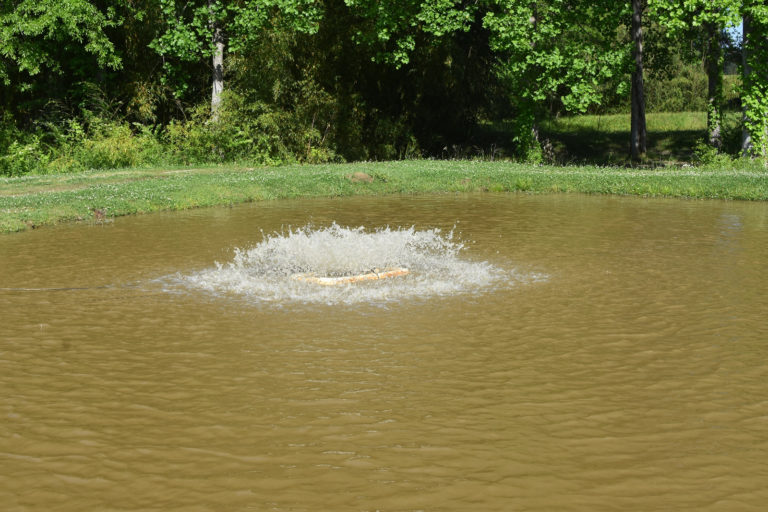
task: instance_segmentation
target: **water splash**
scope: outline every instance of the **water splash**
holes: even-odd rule
[[[367,232],[363,227],[353,228],[343,227],[334,223],[330,227],[316,229],[309,226],[267,236],[253,248],[235,250],[232,261],[180,278],[186,286],[219,294],[234,294],[260,302],[292,301],[329,304],[384,303],[412,298],[426,298],[450,294],[479,292],[512,277],[510,273],[487,262],[472,261],[462,258],[464,244],[454,239],[453,231],[444,235],[439,229],[418,231],[413,228],[381,229]],[[295,274],[311,272],[325,276],[341,276],[359,274],[372,268],[405,267],[411,271],[408,275],[379,281],[331,286],[324,286],[292,279]]]

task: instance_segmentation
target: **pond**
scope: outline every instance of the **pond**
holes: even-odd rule
[[[568,195],[478,195],[366,198],[268,202],[228,208],[122,218],[106,224],[67,225],[0,238],[0,500],[5,510],[542,510],[757,510],[768,501],[768,207],[767,203],[662,200]],[[291,278],[297,272],[339,273],[365,270],[378,264],[408,267],[410,274],[379,281],[324,287]]]

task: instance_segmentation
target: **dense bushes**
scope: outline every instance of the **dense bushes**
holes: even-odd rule
[[[6,116],[0,122],[0,175],[17,176],[27,173],[45,171],[48,160],[48,153],[44,151],[39,138],[36,134],[26,134],[17,129],[10,116]]]
[[[675,73],[668,77],[651,77],[646,81],[645,94],[647,112],[682,112],[707,111],[707,76],[701,65],[697,64],[680,65]]]
[[[645,81],[645,99],[647,112],[701,112],[707,110],[708,79],[701,63],[684,63],[676,60],[675,65],[665,73],[649,73]],[[618,93],[604,92],[606,100],[603,104],[590,109],[590,113],[601,114],[612,114],[628,112],[630,107],[628,91],[623,90]],[[724,76],[724,97],[726,109],[740,109],[739,98],[740,75],[731,74]]]
[[[50,151],[50,160],[47,165],[48,171],[59,172],[72,172],[93,169],[143,166],[158,162],[162,155],[162,148],[157,138],[150,128],[137,124],[131,126],[127,123],[93,116],[89,116],[86,123],[72,118],[61,127],[52,126],[49,135],[53,140]]]
[[[0,152],[0,174],[15,176],[30,173],[43,174],[55,172],[74,172],[91,169],[144,166],[163,162],[163,149],[159,139],[146,127],[138,125],[132,127],[126,123],[91,116],[87,123],[76,119],[71,119],[59,125],[49,124],[39,128],[33,133],[25,133],[15,129],[12,125],[6,124],[3,130],[5,141],[0,147],[5,147],[5,152]]]
[[[174,120],[164,127],[153,127],[112,117],[107,113],[96,114],[86,111],[77,117],[56,123],[46,123],[37,127],[34,132],[22,132],[7,117],[0,127],[0,175],[16,176],[29,173],[40,174],[126,167],[142,167],[160,165],[189,165],[243,161],[268,165],[297,162],[318,163],[340,160],[331,146],[325,125],[303,123],[298,112],[279,111],[262,102],[247,103],[238,93],[229,92],[216,120],[211,120],[207,104],[192,108],[188,120]]]
[[[387,160],[419,157],[432,154],[451,157],[467,153],[445,136],[446,132],[426,126],[420,134],[402,104],[378,104],[370,98],[381,96],[380,91],[345,92],[342,84],[330,93],[327,85],[321,85],[323,70],[316,70],[316,75],[282,85],[279,78],[264,71],[254,76],[271,86],[273,97],[267,102],[252,87],[232,88],[226,92],[217,119],[213,120],[207,103],[185,109],[183,118],[152,124],[133,120],[129,109],[105,105],[97,88],[91,87],[91,96],[80,100],[80,108],[56,108],[23,131],[8,114],[0,122],[0,175],[11,176],[79,171],[102,168],[213,164],[237,161],[262,165],[334,162],[349,160]],[[706,76],[698,65],[680,66],[673,76],[663,79],[652,78],[647,81],[648,110],[673,112],[705,110]],[[740,126],[736,117],[731,116],[725,126],[725,151],[734,154],[739,150]],[[540,147],[517,140],[515,144],[522,158],[535,162],[541,160]],[[737,100],[735,75],[726,78],[726,99]],[[695,151],[700,162],[708,161],[710,155],[700,147]],[[408,90],[395,90],[398,96],[407,98]],[[499,137],[517,131],[513,126]],[[491,146],[492,142],[481,141],[476,144]],[[409,110],[427,107],[416,105]],[[160,101],[150,97],[148,103]]]
[[[645,94],[646,98],[646,107],[649,112],[677,112],[706,111],[708,86],[707,76],[701,65],[697,63],[679,66],[674,73],[667,77],[650,77],[646,82]],[[740,81],[738,75],[724,75],[724,98],[727,106],[731,108],[738,107],[738,88]]]

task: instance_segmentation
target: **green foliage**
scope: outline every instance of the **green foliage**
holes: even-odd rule
[[[567,112],[585,112],[587,108],[602,101],[602,84],[612,81],[626,66],[628,46],[617,38],[617,32],[605,29],[612,26],[617,30],[629,12],[625,4],[607,1],[584,1],[554,0],[547,2],[531,2],[519,0],[494,0],[492,9],[483,17],[483,24],[491,32],[490,44],[500,57],[498,69],[517,103],[540,111],[546,100],[556,96]]]
[[[97,113],[85,109],[80,116],[57,123],[47,123],[34,135],[19,131],[8,117],[0,127],[0,175],[41,174],[56,172],[81,172],[86,170],[171,164],[201,164],[240,161],[271,165],[289,162],[319,163],[339,160],[331,144],[328,126],[318,122],[318,111],[328,99],[306,85],[302,89],[303,101],[292,110],[280,110],[262,102],[249,102],[235,92],[226,93],[218,121],[210,121],[207,104],[191,109],[191,117],[186,121],[173,121],[164,129],[154,129],[138,123],[131,124],[113,115],[104,107]],[[92,103],[98,104],[98,97]]]
[[[467,2],[458,0],[343,0],[355,18],[364,21],[356,25],[353,36],[357,43],[371,49],[373,53],[372,60],[392,65],[399,68],[409,63],[420,40],[425,41],[423,36],[430,36],[437,39],[459,32],[468,32],[478,10],[478,2]]]
[[[629,3],[608,0],[223,0],[18,0],[0,2],[0,78],[11,86],[0,88],[0,109],[6,114],[0,126],[0,174],[13,175],[123,166],[220,163],[242,161],[265,164],[466,156],[502,146],[504,155],[532,162],[548,161],[551,151],[541,147],[533,133],[551,116],[588,112],[627,112],[629,65]],[[749,65],[755,70],[734,93],[735,82],[726,80],[723,95],[734,109],[743,104],[756,155],[768,155],[768,29],[768,8],[763,0],[648,0],[645,14],[647,59],[646,101],[649,112],[707,110],[707,78],[701,62],[719,29],[731,26],[742,14],[753,21],[754,34],[746,43]],[[224,29],[226,95],[212,120],[209,106],[214,27]],[[692,129],[661,139],[668,146],[658,152],[661,160],[690,158],[699,133]],[[623,131],[604,133],[606,115],[593,140],[609,140],[604,146],[590,145],[589,151],[609,162],[622,161]],[[734,154],[740,128],[728,121],[723,139],[724,151]],[[505,126],[492,141],[481,128],[486,121]]]
[[[182,97],[189,91],[191,78],[185,73],[185,63],[199,62],[212,56],[215,48],[212,35],[214,25],[221,26],[227,36],[227,44],[229,53],[238,53],[262,42],[263,29],[270,24],[280,25],[280,30],[313,33],[317,31],[321,10],[316,0],[158,0],[162,19],[159,35],[148,45],[164,59],[165,81],[174,90],[177,97]]]
[[[173,122],[167,128],[165,136],[173,161],[186,164],[219,163],[234,161],[243,161],[271,165],[296,161],[314,163],[333,161],[336,157],[320,126],[305,123],[300,111],[289,112],[277,110],[264,102],[247,102],[243,96],[231,91],[226,95],[217,121],[210,121],[207,106],[203,105],[195,109],[191,119],[185,122]]]
[[[692,27],[699,27],[706,24],[711,24],[724,28],[739,24],[742,0],[647,0],[648,8],[654,20],[662,26],[669,30],[668,37],[674,37],[687,31]]]
[[[146,127],[139,125],[132,127],[126,123],[115,120],[108,120],[90,115],[86,123],[71,118],[63,127],[52,127],[52,134],[56,142],[51,152],[50,159],[46,170],[50,172],[75,172],[94,169],[137,167],[160,163],[163,150],[156,136]]]
[[[411,159],[420,157],[421,153],[418,141],[409,128],[404,119],[394,120],[382,118],[375,125],[374,131],[372,139],[379,142],[370,148],[370,158],[374,160],[388,160]]]
[[[184,122],[173,121],[167,128],[165,137],[174,161],[185,164],[214,163],[248,160],[261,164],[276,164],[290,159],[289,152],[280,139],[279,125],[274,114],[264,104],[234,105],[230,94],[229,101],[220,114],[220,119],[216,122],[210,121],[207,106],[198,107],[188,121]]]
[[[25,133],[18,129],[10,116],[6,113],[0,121],[0,176],[18,176],[32,172],[38,172],[46,167],[48,156],[38,135]]]
[[[678,55],[671,55],[667,64],[670,68],[660,69],[650,68],[645,81],[646,112],[702,112],[707,110],[708,78],[700,61],[687,62]],[[740,102],[741,78],[737,75],[725,75],[723,86],[724,110],[735,110],[739,108]],[[590,109],[590,112],[617,114],[629,111],[629,99],[626,94],[612,96],[606,93],[606,101],[598,108]]]
[[[708,108],[706,99],[707,91],[707,76],[700,64],[685,64],[676,59],[677,70],[665,76],[651,77],[645,83],[646,108],[648,112],[685,112],[704,111]]]
[[[0,147],[5,150],[0,152],[0,175],[17,176],[27,174],[41,174],[65,172],[80,172],[84,170],[142,166],[165,163],[163,148],[154,133],[148,128],[142,125],[131,126],[124,122],[103,118],[88,112],[85,120],[71,119],[61,124],[50,124],[32,134],[21,132],[7,119],[0,127]]]
[[[489,43],[497,58],[495,71],[508,94],[515,113],[515,139],[520,157],[530,161],[538,161],[543,157],[538,141],[530,135],[537,124],[555,103],[558,109],[571,113],[584,113],[591,107],[602,104],[614,90],[621,88],[629,55],[629,45],[619,36],[621,27],[629,18],[629,5],[605,0],[593,1],[551,0],[546,2],[518,0],[493,0],[483,18],[483,25],[489,32]]]
[[[654,20],[667,30],[667,36],[671,39],[685,35],[686,39],[698,38],[701,44],[704,65],[707,70],[708,80],[707,101],[708,123],[707,130],[709,141],[719,149],[722,141],[718,134],[722,123],[722,115],[724,103],[723,88],[723,61],[724,32],[739,23],[739,18],[742,0],[657,0],[648,0],[649,9]]]
[[[732,168],[733,160],[729,155],[721,152],[716,148],[709,145],[705,140],[700,140],[694,148],[694,163],[707,169],[724,170]]]
[[[35,76],[45,68],[60,72],[62,66],[60,50],[62,46],[66,49],[80,48],[94,57],[99,66],[117,69],[120,65],[120,59],[106,33],[108,29],[117,25],[114,7],[101,9],[89,0],[20,0],[13,2],[3,2],[0,6],[0,77],[7,85],[11,85],[10,79],[12,72],[21,72]]]
[[[744,0],[744,15],[749,27],[744,44],[747,55],[747,65],[750,71],[745,77],[743,86],[742,99],[745,115],[744,124],[751,138],[751,155],[760,157],[768,163],[768,46],[766,42],[768,38],[768,5],[761,1],[755,0]]]
[[[38,137],[33,136],[28,136],[26,143],[17,141],[14,141],[7,145],[4,153],[0,154],[0,175],[11,176],[20,176],[29,173],[38,173],[45,170],[47,167],[49,157],[43,149]]]

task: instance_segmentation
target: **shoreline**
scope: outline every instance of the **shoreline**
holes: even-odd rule
[[[720,169],[701,167],[671,167],[655,169],[585,166],[534,165],[504,161],[496,162],[468,160],[409,160],[402,161],[256,167],[237,165],[184,168],[117,169],[71,174],[30,175],[14,178],[0,178],[0,233],[18,232],[61,223],[104,219],[128,215],[206,207],[223,206],[266,200],[330,197],[433,194],[479,192],[571,193],[650,197],[768,201],[768,170]]]

